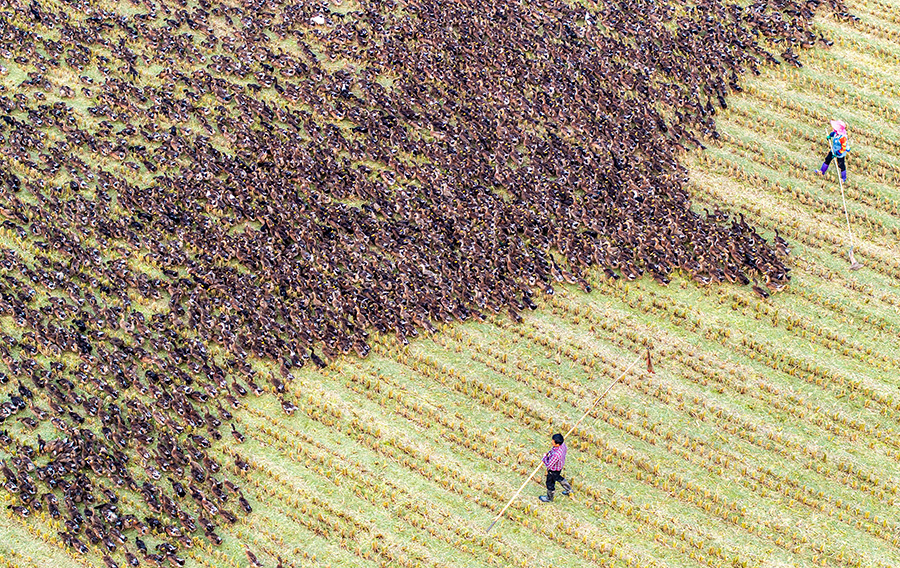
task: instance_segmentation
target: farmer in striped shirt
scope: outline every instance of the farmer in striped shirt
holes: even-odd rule
[[[562,495],[569,495],[572,489],[571,485],[562,475],[567,449],[562,435],[558,433],[552,436],[553,447],[550,450],[541,460],[547,469],[546,484],[547,490],[547,494],[539,497],[542,502],[549,502],[553,500],[556,482],[559,481],[563,488]]]

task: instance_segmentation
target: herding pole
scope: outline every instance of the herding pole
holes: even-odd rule
[[[840,172],[836,169],[840,186],[840,190],[842,199],[842,203],[848,230],[848,234],[850,241],[850,245],[849,256],[851,264],[850,270],[854,271],[862,268],[862,265],[856,261],[853,253],[854,247],[854,242],[846,202],[844,195],[843,184],[843,180],[841,177]]]
[[[563,438],[567,438],[616,384],[643,358],[643,355],[639,355],[609,386],[590,406],[587,410],[565,434]],[[501,518],[505,512],[537,473],[543,465],[542,461],[529,476],[515,494],[496,516],[491,524],[487,529],[485,534],[489,533],[493,527]],[[648,366],[649,364],[649,350],[648,352]]]

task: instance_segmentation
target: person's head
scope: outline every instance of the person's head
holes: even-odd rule
[[[830,120],[830,124],[832,128],[837,134],[844,135],[846,134],[846,123],[841,120]]]
[[[557,446],[562,445],[564,441],[564,437],[561,434],[557,433],[552,436],[552,440],[555,446]]]

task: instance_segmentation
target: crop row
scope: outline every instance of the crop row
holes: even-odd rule
[[[223,453],[234,458],[239,458],[244,467],[232,466],[231,473],[244,480],[244,485],[249,491],[258,493],[258,500],[280,504],[279,512],[290,520],[328,542],[366,560],[381,560],[390,564],[412,568],[420,567],[424,561],[428,565],[437,566],[433,559],[420,557],[414,560],[398,545],[380,531],[373,523],[359,519],[356,515],[332,505],[324,499],[296,485],[291,478],[228,446],[222,448]],[[364,546],[363,537],[371,537],[371,546]]]
[[[676,519],[667,519],[651,515],[652,519],[648,521],[648,516],[642,514],[636,517],[640,509],[630,504],[612,503],[613,507],[621,513],[632,518],[636,523],[660,523],[659,528],[671,537],[677,535],[686,545],[696,547],[695,555],[699,555],[704,543],[712,539],[710,535],[698,538],[685,531],[675,531],[679,524]],[[596,456],[608,463],[615,463],[621,469],[635,473],[637,480],[648,479],[645,471],[637,468],[631,456],[593,436],[588,437],[578,436],[577,447],[585,451],[593,450]],[[519,452],[512,452],[509,448],[498,442],[486,447],[465,444],[466,434],[455,439],[470,451],[476,451],[487,459],[498,462],[504,460],[506,456],[515,455],[519,473],[526,474],[534,463]],[[416,362],[417,372],[436,379],[449,371],[427,357],[419,356]],[[603,491],[584,482],[579,482],[576,487],[578,491],[601,500],[605,499]],[[494,404],[491,396],[475,396],[470,389],[469,396],[490,410]],[[543,432],[543,428],[538,421],[530,427],[537,432]],[[713,565],[722,558],[716,556],[705,561],[708,565]],[[463,395],[466,391],[457,384],[455,389]],[[455,388],[453,384],[443,379],[442,384]],[[544,416],[545,422],[554,421],[552,416]],[[398,362],[409,361],[409,357],[405,358],[397,357]],[[602,444],[602,449],[597,449],[597,443]],[[402,410],[397,410],[397,414],[404,414]],[[441,417],[433,417],[437,422]],[[507,397],[515,402],[514,397]]]
[[[900,116],[898,112],[889,106],[880,104],[872,97],[842,83],[845,76],[841,75],[829,75],[825,73],[813,74],[795,69],[786,69],[783,73],[783,78],[793,85],[801,87],[805,96],[821,100],[842,100],[845,108],[852,108],[858,112],[865,112],[874,116],[878,116],[880,120],[889,116]],[[873,147],[890,148],[882,146],[882,141],[877,134],[860,130],[860,140]],[[837,76],[842,80],[833,80]],[[867,82],[866,88],[870,87]]]
[[[890,44],[895,45],[900,42],[900,31],[895,30],[876,22],[869,18],[861,18],[852,24],[854,28],[861,32],[884,40]],[[894,62],[900,62],[900,56],[897,56],[894,52],[878,47],[876,43],[869,44],[869,50],[877,54],[879,59],[888,59]],[[857,47],[862,48],[862,44],[857,44],[851,37],[841,41],[842,45],[846,43],[853,42]]]
[[[851,64],[843,59],[841,55],[837,54],[827,58],[818,58],[805,64],[807,69],[824,77],[839,77],[846,81],[851,82],[854,87],[859,87],[871,91],[888,98],[895,98],[900,96],[900,90],[894,82],[886,81],[883,76],[872,72],[857,64]],[[785,70],[792,81],[798,73],[791,70]],[[871,103],[866,99],[861,101],[862,108],[871,107]],[[810,77],[806,80],[815,80]]]
[[[12,503],[12,498],[5,492],[0,492],[0,500],[4,516],[12,522],[16,524],[26,531],[32,537],[56,548],[67,556],[70,561],[86,568],[90,568],[93,565],[84,558],[75,554],[73,550],[62,543],[56,535],[45,531],[43,527],[37,526],[32,522],[26,520],[14,513],[8,508]],[[53,520],[42,511],[38,511],[33,515],[46,527],[50,526]],[[95,549],[94,552],[99,552],[99,549]]]
[[[848,5],[855,11],[861,9],[866,9],[871,14],[875,16],[880,20],[884,21],[888,21],[894,24],[900,24],[900,14],[897,7],[882,1],[875,0],[862,4],[854,2]]]
[[[863,470],[854,467],[848,462],[838,462],[832,465],[829,461],[828,470],[833,478],[854,489],[861,489],[883,500],[889,495],[897,495],[897,487],[891,481],[881,481],[876,472]],[[741,418],[732,417],[728,419],[735,423],[728,429],[733,433],[745,437],[749,442],[769,450],[772,442],[787,446],[777,450],[784,457],[796,459],[800,456],[807,456],[824,464],[827,460],[824,452],[809,452],[805,446],[789,440],[776,433],[768,433],[765,439],[753,433],[759,430],[755,425]],[[681,357],[685,353],[678,350],[672,350],[667,354],[676,358],[678,363],[692,370],[685,378],[696,380],[700,385],[707,384],[702,381],[712,381],[719,384],[719,389],[729,385],[729,375],[712,371],[701,354],[698,358],[696,353],[688,352],[689,357]],[[707,411],[720,418],[732,416],[719,408],[711,407],[707,402],[695,396],[694,400],[703,407],[698,411],[692,411],[694,417],[705,418]],[[647,392],[665,404],[671,404],[670,388],[661,388]],[[583,361],[585,357],[580,357],[572,350],[578,348],[577,344],[555,345],[575,362]],[[522,336],[538,345],[552,345],[548,339],[539,337],[533,332],[525,331]],[[601,323],[591,326],[595,329],[600,326],[604,329],[611,331],[616,326],[607,322],[611,319],[607,314]],[[744,384],[730,385],[736,392],[743,394],[748,390]],[[647,378],[633,386],[637,388],[652,385],[652,379]],[[833,421],[847,423],[847,419],[835,414],[830,417]],[[762,390],[771,390],[761,378],[758,383]],[[856,479],[849,479],[837,472],[852,473]],[[819,464],[816,468],[817,474],[827,471]],[[628,349],[629,345],[623,340],[621,347]],[[679,406],[685,401],[680,397]],[[593,365],[585,367],[590,371]],[[513,331],[521,329],[517,327]]]
[[[663,429],[660,424],[651,424],[645,419],[641,425],[622,425],[622,421],[601,413],[600,418],[626,432],[652,444],[658,443],[642,429],[646,429],[666,440],[666,447],[669,452],[680,455],[685,461],[699,465],[716,476],[722,476],[722,468],[731,466],[737,473],[739,464],[743,461],[740,456],[729,455],[709,446],[702,440]],[[861,526],[868,532],[895,545],[899,542],[900,528],[875,515],[835,499],[828,498],[821,492],[817,493],[806,487],[800,488],[787,478],[767,470],[754,476],[762,485],[781,492],[789,499],[793,499],[827,513],[826,502],[831,502],[851,515],[856,515],[861,523],[872,522]],[[649,378],[631,386],[671,408],[684,409],[685,396],[676,393],[677,404],[672,404],[672,389],[653,384]],[[745,439],[759,446],[766,444],[765,439],[752,433],[758,429],[753,425],[742,420],[732,427],[717,425],[728,433]],[[712,407],[694,396],[693,402],[702,406],[701,411],[688,411],[692,418],[708,421],[706,412],[720,419],[728,416],[723,409]],[[630,411],[617,408],[611,403],[605,401],[602,409],[622,416]],[[524,335],[533,344],[548,345],[546,339],[526,331]],[[738,479],[745,484],[748,471],[747,467],[740,467]],[[782,441],[780,434],[768,432],[767,436],[778,443]],[[691,379],[693,373],[682,371],[679,376]],[[527,370],[523,362],[516,362],[516,369]],[[496,366],[485,363],[496,372],[504,372]],[[483,344],[477,348],[480,352],[488,351]],[[707,461],[698,460],[706,452]],[[823,473],[823,467],[817,466],[817,473]],[[706,369],[705,365],[695,364],[699,369]],[[826,499],[825,503],[814,499]],[[677,446],[685,447],[684,452]]]
[[[425,507],[422,500],[394,481],[382,477],[360,462],[343,455],[330,454],[328,448],[305,433],[282,424],[276,429],[265,426],[248,428],[250,435],[268,447],[274,447],[293,461],[302,462],[304,466],[342,488],[352,485],[347,490],[374,506],[381,508],[387,503],[396,508],[396,515],[423,533],[425,538],[436,538],[460,550],[462,545],[471,546],[467,552],[475,558],[483,558],[485,553],[496,558],[502,565],[526,567],[529,563],[514,551],[496,541],[484,538],[459,522],[450,522],[451,514],[440,509],[433,503]],[[266,415],[250,408],[249,413],[264,421],[269,420]],[[408,467],[415,464],[405,463]]]
[[[243,564],[216,548],[206,539],[186,534],[174,540],[179,547],[196,562],[208,568],[227,565],[233,568],[239,568]],[[148,516],[155,516],[143,500],[131,498],[130,492],[119,489],[116,493],[121,505],[127,506],[130,511]],[[264,535],[277,545],[279,550],[285,550],[285,543],[281,537],[272,533],[256,518],[249,517],[242,522],[254,528],[257,535]],[[72,548],[64,545],[57,535],[46,533],[37,528],[37,532],[46,543],[57,546],[84,566],[91,566],[83,558],[74,556]],[[53,531],[63,531],[67,529],[60,520],[49,517],[42,510],[31,513]],[[228,525],[220,525],[218,529],[222,536],[240,537],[240,531],[236,531]],[[99,557],[105,554],[104,550],[88,541],[83,541],[89,550]],[[162,530],[150,529],[151,533],[167,540],[171,539]],[[198,555],[198,550],[202,550],[207,556]],[[104,483],[98,482],[98,487],[102,487]],[[4,495],[4,500],[9,498]]]
[[[843,224],[844,214],[840,200],[828,201],[819,194],[803,188],[799,185],[787,187],[776,181],[746,169],[725,158],[706,152],[698,160],[713,171],[722,171],[731,177],[755,184],[777,194],[789,197],[812,209],[830,216],[834,234],[830,235],[821,231],[818,226],[815,230],[816,238],[827,239],[839,247],[847,246]],[[887,227],[882,220],[878,219],[866,212],[860,213],[848,208],[848,214],[858,234],[861,226],[876,231],[893,240],[900,234],[900,230]],[[880,255],[874,257],[874,251],[867,249],[859,249],[858,257],[867,259],[866,263],[867,269],[874,270],[892,278],[900,278],[900,264],[893,258],[886,258]],[[775,164],[767,164],[765,158],[748,154],[742,154],[745,158],[773,168]]]
[[[806,545],[804,536],[789,528],[768,520],[741,520],[737,513],[733,518],[725,510],[741,510],[736,505],[725,502],[726,508],[717,509],[712,505],[706,502],[705,498],[708,493],[692,482],[675,473],[671,473],[668,478],[668,483],[688,492],[685,498],[683,492],[679,493],[686,501],[711,514],[715,514],[721,518],[752,533],[770,540],[781,547],[792,548]],[[658,467],[651,464],[646,459],[632,452],[624,451],[625,462],[635,465],[637,469],[651,475],[639,473],[635,476],[637,480],[657,487],[661,482],[655,475],[658,471]],[[591,433],[582,431],[577,433],[593,448],[598,444],[605,445],[607,450],[616,453],[617,451]],[[620,467],[624,467],[626,471],[633,473],[635,468],[619,463]],[[796,541],[793,547],[787,547],[787,539]],[[443,373],[454,372],[450,369],[442,369]],[[597,450],[598,457],[602,457],[602,450]],[[763,530],[756,527],[762,524]],[[782,536],[772,536],[778,533]]]
[[[421,407],[415,402],[410,402],[407,408],[399,407],[387,407],[386,409],[394,413],[409,417],[417,422],[433,421],[442,427],[442,438],[453,440],[464,447],[470,452],[476,452],[488,459],[499,462],[505,461],[512,452],[495,440],[489,445],[482,444],[477,433],[474,434],[460,422],[449,419],[430,409],[423,409],[427,416],[417,419],[410,416],[409,409],[418,412]],[[374,391],[382,391],[385,383],[390,383],[390,379],[380,377],[376,380],[372,380],[368,377],[357,378],[358,384]],[[520,471],[524,474],[531,462],[523,459],[521,452],[516,452],[515,456],[520,466]],[[400,389],[396,386],[391,386],[391,392],[395,394],[387,399],[397,401],[398,405],[403,402],[404,398],[396,394]],[[478,402],[485,406],[492,408],[491,397],[478,397]],[[429,370],[421,364],[417,364],[419,374],[429,374]],[[445,432],[449,429],[462,431],[460,436],[450,436]],[[385,396],[373,393],[372,399],[386,400]],[[590,447],[588,443],[582,440],[579,445],[586,450]],[[613,449],[611,455],[615,457],[617,450]],[[473,438],[475,443],[465,442]],[[398,358],[402,362],[410,359]],[[497,452],[496,448],[501,448],[501,452]],[[585,489],[579,485],[579,491]]]
[[[444,490],[470,499],[475,491],[474,502],[496,513],[506,496],[495,488],[462,471],[460,467],[454,467],[395,435],[389,435],[378,426],[370,425],[366,419],[356,417],[335,425],[331,428],[350,436],[358,443],[382,455],[392,462],[427,479]],[[465,435],[443,438],[448,440],[455,439],[461,444],[465,443],[465,453],[476,453],[493,462],[503,462],[510,452],[498,453],[490,446],[481,446],[470,441],[471,430],[464,427],[464,417],[444,417],[441,421],[442,431],[453,428]],[[393,386],[388,395],[384,389],[373,393],[371,400],[386,405],[408,399],[397,386]],[[560,537],[558,544],[574,552],[585,560],[594,561],[595,554],[589,548]],[[382,380],[356,376],[342,370],[335,376],[359,385],[384,385]],[[532,530],[536,530],[550,521],[544,512],[532,525]],[[314,419],[322,416],[322,412],[315,412],[310,406],[299,410]],[[414,409],[408,407],[405,416]],[[424,418],[420,418],[418,422],[425,422]]]
[[[813,307],[819,314],[823,309],[842,317],[841,322],[846,330],[850,325],[858,332],[864,333],[876,331],[882,339],[896,335],[896,324],[876,314],[863,312],[858,305],[849,305],[820,293],[813,289],[798,286],[788,288],[784,292],[802,299],[808,306]]]
[[[856,379],[851,379],[841,374],[790,354],[774,350],[770,343],[755,340],[748,334],[740,334],[740,340],[729,340],[732,332],[724,333],[727,327],[721,326],[722,333],[707,334],[707,338],[721,343],[723,347],[740,352],[752,360],[757,360],[776,371],[792,376],[827,390],[837,391],[837,395],[843,395],[845,391],[849,391],[849,400],[861,398],[865,407],[873,406],[883,415],[893,417],[900,409],[900,400],[896,400],[890,395],[886,395]],[[692,328],[701,328],[705,327],[700,320],[687,317],[679,317],[674,314],[677,309],[680,314],[689,313],[691,308],[669,299],[657,299],[651,303],[654,315],[662,315],[679,327],[685,327],[685,320]],[[618,293],[613,289],[608,289],[609,293],[617,296],[632,308],[641,310],[642,302],[625,292]],[[648,290],[644,292],[652,297],[653,293]]]
[[[792,170],[791,179],[800,179],[817,186],[821,185],[821,177],[816,174],[814,167],[819,165],[817,161],[800,161],[785,151],[778,151],[778,146],[769,146],[767,150],[775,155],[761,155],[757,145],[731,134],[723,133],[721,139],[727,145],[741,150],[735,153],[743,158],[776,170],[787,166]],[[874,209],[896,215],[900,212],[900,203],[878,193],[866,184],[854,184],[844,189],[848,197]],[[900,186],[900,174],[895,174],[884,162],[874,161],[864,154],[854,158],[859,162],[858,173],[867,177],[877,177],[880,182],[889,186]],[[736,109],[729,120],[741,127],[742,132],[747,132],[750,139],[757,139],[767,131],[771,134],[769,127],[778,122]],[[875,221],[869,219],[867,214],[857,216],[857,220],[879,228],[883,232],[898,233],[898,229],[875,225]],[[839,195],[839,188],[836,184],[826,183],[827,190],[832,194]],[[803,136],[795,130],[789,137],[792,142]],[[816,197],[808,192],[803,194],[804,199],[808,201]],[[811,144],[817,142],[810,139]]]
[[[718,304],[730,306],[732,311],[746,316],[749,309],[756,320],[765,320],[771,323],[774,328],[780,328],[807,342],[815,343],[823,346],[831,353],[857,360],[869,366],[887,370],[900,367],[900,360],[881,353],[869,346],[854,342],[834,332],[815,324],[786,307],[780,307],[776,304],[758,301],[750,302],[745,295],[725,289],[719,289],[715,291]],[[866,322],[871,322],[872,326],[882,331],[890,329],[891,323],[881,318],[871,318],[866,315],[859,318]],[[813,295],[798,293],[801,298],[809,298],[808,305],[818,310],[825,306]],[[655,297],[651,301],[651,310],[663,307],[658,305],[662,301]],[[675,316],[684,317],[683,310],[675,309]],[[863,331],[862,326],[857,326],[858,330]],[[730,332],[724,335],[730,337]]]
[[[632,476],[639,482],[658,488],[666,481],[671,492],[687,503],[693,504],[699,509],[759,537],[766,539],[780,547],[795,553],[808,548],[818,553],[824,552],[818,549],[826,546],[822,543],[813,543],[803,534],[788,526],[770,519],[749,517],[744,508],[723,497],[719,497],[721,507],[709,501],[709,497],[714,493],[674,472],[664,477],[659,475],[659,465],[653,463],[646,457],[629,450],[617,450],[591,432],[578,428],[575,435],[584,440],[588,447],[601,448],[596,450],[598,457],[603,458],[605,453],[602,448],[613,454],[621,453],[624,457],[617,465]],[[860,559],[846,559],[843,563],[849,566],[859,565]],[[453,370],[444,368],[438,363],[432,363],[445,374]],[[636,383],[635,386],[646,384],[646,379]],[[424,361],[427,357],[419,356]]]
[[[757,225],[773,230],[777,228],[787,237],[813,250],[826,250],[830,255],[841,257],[847,252],[842,240],[809,224],[801,226],[796,217],[790,218],[745,202],[741,207],[752,214]],[[872,300],[876,300],[893,307],[900,307],[900,299],[882,290],[877,290],[865,283],[856,279],[840,277],[838,273],[822,265],[807,261],[796,255],[794,260],[808,273],[832,284],[837,285],[849,291],[853,297],[864,303]],[[729,193],[711,185],[688,183],[694,196],[707,197],[711,203],[727,203],[731,198]],[[757,186],[766,185],[770,182],[757,175],[758,181]],[[828,250],[823,246],[826,242],[833,245]],[[858,259],[863,249],[859,248],[857,254]],[[790,288],[786,291],[790,294]]]
[[[831,353],[857,360],[871,367],[879,367],[885,370],[900,367],[900,360],[876,351],[871,347],[860,343],[856,343],[834,332],[816,325],[789,309],[765,302],[750,302],[737,293],[719,290],[719,304],[729,304],[734,312],[747,308],[753,310],[755,319],[767,318],[774,328],[781,328],[790,333],[807,341],[821,345]],[[887,322],[883,322],[881,329],[887,329]],[[811,302],[810,307],[816,305]]]
[[[495,509],[496,503],[504,498],[503,494],[454,468],[435,460],[431,455],[411,446],[397,437],[385,438],[379,426],[368,426],[365,420],[355,417],[348,422],[332,425],[332,429],[352,435],[355,440],[415,473],[424,476],[443,489],[462,496],[468,495],[467,487],[477,490],[479,494],[475,501],[480,505]],[[334,376],[346,382],[346,386],[359,393],[362,387],[371,392],[370,399],[403,416],[422,426],[427,426],[431,422],[441,424],[443,439],[454,440],[470,454],[476,453],[493,462],[503,463],[510,454],[508,450],[502,455],[490,450],[496,445],[496,440],[490,441],[480,434],[465,427],[465,417],[440,415],[415,402],[403,409],[390,408],[391,402],[408,399],[399,386],[385,386],[390,384],[386,377],[362,377],[348,371],[338,370]],[[322,421],[326,413],[314,407],[322,402],[312,396],[301,402],[299,410],[314,420]],[[376,342],[372,349],[377,353],[383,347]],[[455,436],[447,430],[460,433]],[[485,500],[484,495],[493,498]],[[401,451],[397,452],[398,445]]]
[[[833,117],[825,112],[782,96],[768,87],[748,84],[745,89],[746,93],[754,98],[754,104],[766,104],[780,111],[790,113],[792,122],[798,117],[803,117],[807,123],[812,124],[827,125]],[[862,131],[858,133],[860,143],[889,152],[894,148],[889,139],[881,136],[877,131]],[[771,125],[774,121],[761,117],[763,123]],[[895,112],[885,110],[885,107],[879,107],[880,112]],[[884,120],[884,115],[879,118]],[[778,129],[778,124],[774,127]]]
[[[598,314],[592,309],[587,307],[583,308],[576,305],[567,305],[566,309],[571,316],[585,319],[591,327],[592,332],[601,329],[611,332],[617,328],[615,321],[610,319],[609,314]],[[816,378],[826,372],[821,367],[797,361],[788,360],[788,366],[781,363],[785,356],[779,354],[778,359],[779,363],[774,368],[799,377],[811,383],[816,385]],[[635,331],[630,330],[623,333],[619,332],[609,338],[612,342],[621,342],[623,349],[633,349],[646,343],[649,338],[638,336]],[[677,326],[684,318],[672,317],[670,312],[680,308],[682,314],[689,312],[689,308],[685,306],[679,306],[676,302],[668,303],[657,300],[656,313],[670,318]],[[739,346],[747,346],[751,340],[744,337],[738,344],[722,341],[723,346],[733,349],[742,349],[748,353],[761,354],[768,354],[767,348],[762,344],[754,342],[755,350]],[[831,418],[843,426],[849,425],[867,434],[875,436],[879,429],[859,422],[850,421],[846,417],[835,415]],[[688,358],[681,357],[676,353],[679,363],[691,366],[697,371],[713,379],[717,376],[705,365],[699,365]],[[630,306],[635,309],[640,309],[641,303],[634,298],[629,296],[626,290],[617,295]],[[890,399],[882,397],[882,414],[888,415],[895,410]],[[577,344],[574,343],[559,347],[572,357],[572,351],[580,348]],[[876,487],[881,483],[873,472],[869,472],[865,477],[875,479]],[[720,333],[713,335],[708,334],[707,339],[721,338],[725,335]],[[890,483],[886,486],[892,494],[896,494],[896,488]],[[737,392],[744,395],[747,389],[742,386],[737,386]],[[866,390],[869,394],[877,399],[881,395],[870,390]],[[557,315],[564,316],[567,314],[561,308],[557,308]],[[854,382],[857,390],[868,389]],[[558,298],[548,300],[550,304],[559,303]],[[760,378],[757,383],[763,385],[768,382]],[[793,452],[800,448],[791,446],[788,451]],[[824,385],[822,379],[818,377],[819,387]],[[814,378],[801,376],[806,372]],[[884,432],[891,437],[887,439],[892,440],[891,432]],[[604,291],[613,294],[616,292],[604,289]],[[572,358],[577,362],[577,354]],[[696,326],[701,327],[697,321]],[[646,290],[645,293],[653,294]],[[867,399],[872,402],[872,397]],[[774,356],[768,355],[774,360]],[[878,436],[883,437],[879,432]]]

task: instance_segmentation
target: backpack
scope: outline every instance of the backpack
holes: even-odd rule
[[[836,157],[842,157],[845,155],[848,148],[845,148],[845,150],[842,154],[841,149],[842,146],[841,141],[842,136],[834,132],[830,138],[831,140],[831,146],[832,154]]]

